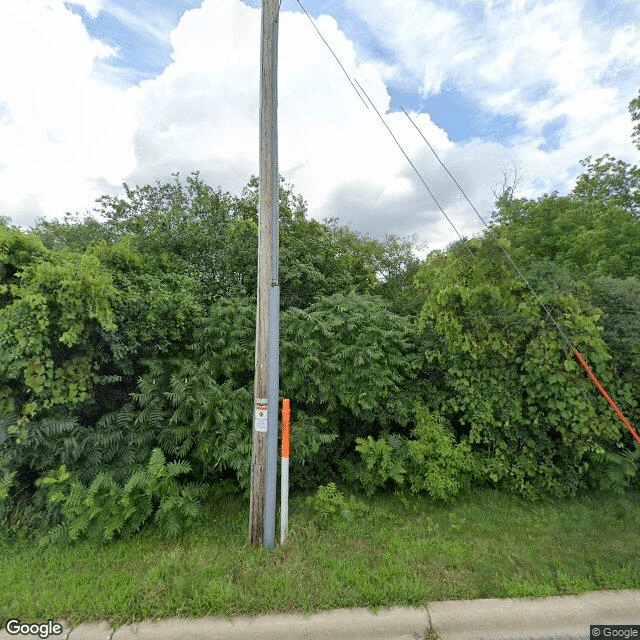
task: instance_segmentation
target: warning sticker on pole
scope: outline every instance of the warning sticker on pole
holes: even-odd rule
[[[254,423],[254,427],[255,431],[260,432],[267,432],[267,423],[268,409],[267,405],[260,404],[255,406]]]

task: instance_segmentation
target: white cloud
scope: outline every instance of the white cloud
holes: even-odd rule
[[[255,173],[254,160],[257,137],[257,111],[259,48],[259,11],[248,7],[241,2],[215,0],[204,2],[201,8],[186,12],[171,35],[173,62],[156,78],[142,82],[138,90],[138,127],[135,136],[136,169],[131,179],[141,183],[164,178],[176,171],[201,170],[205,177],[232,190],[239,189],[251,173]]]
[[[55,0],[24,0],[19,3],[3,4],[0,8],[0,57],[11,62],[0,67],[0,102],[4,104],[7,115],[0,126],[0,211],[5,211],[18,223],[31,222],[36,215],[60,214],[69,209],[85,209],[99,193],[94,186],[96,181],[119,184],[132,168],[132,156],[129,151],[129,140],[133,125],[132,114],[126,95],[96,81],[92,76],[93,62],[111,55],[110,47],[89,38],[80,18]]]
[[[143,123],[136,135],[137,167],[134,181],[142,183],[178,170],[200,169],[207,179],[237,191],[251,174],[258,171],[258,122],[260,11],[235,0],[205,0],[201,8],[186,13],[172,35],[173,63],[156,79],[141,83],[139,121]],[[280,22],[279,71],[279,167],[311,204],[313,214],[320,217],[338,216],[345,221],[360,218],[352,194],[370,192],[371,198],[359,198],[363,205],[367,201],[380,213],[385,203],[403,202],[408,181],[401,177],[405,160],[378,121],[373,109],[366,110],[335,61],[302,13],[282,12]],[[355,47],[340,30],[334,18],[322,15],[317,24],[350,74],[355,75],[377,108],[384,113],[390,105],[390,97],[377,66],[366,63],[358,64]],[[418,224],[415,220],[409,225],[401,208],[379,219],[370,211],[361,227],[373,231],[412,230]],[[441,145],[448,143],[446,134],[435,127],[428,117],[419,116],[420,122]],[[407,135],[411,126],[393,115],[414,148],[420,147],[414,136]]]
[[[384,0],[374,3],[363,0],[346,0],[350,6],[395,56],[397,77],[391,80],[407,84],[407,75],[420,83],[424,95],[436,94],[443,85],[448,83],[491,110],[516,115],[526,120],[530,109],[535,108],[541,87],[545,88],[553,104],[581,94],[585,96],[600,86],[603,76],[614,74],[618,67],[629,67],[636,62],[640,48],[640,32],[628,24],[623,25],[612,35],[610,26],[604,25],[591,13],[590,3],[585,0],[565,0],[518,2],[485,2],[483,7],[470,12],[470,3],[459,0],[447,4],[447,8],[428,2]],[[594,118],[606,117],[611,109],[620,110],[620,96],[615,94],[612,106],[598,102],[588,107]],[[629,22],[638,24],[640,12],[637,7],[629,10]],[[543,125],[539,112],[530,125]]]
[[[523,130],[509,148],[496,149],[480,141],[473,143],[494,156],[478,157],[479,166],[459,161],[470,151],[470,144],[457,145],[448,155],[463,177],[471,177],[479,204],[489,208],[491,203],[483,184],[483,173],[488,164],[497,170],[496,158],[518,161],[529,170],[530,182],[523,187],[530,190],[534,180],[537,188],[568,190],[574,178],[577,160],[591,154],[595,156],[609,152],[633,161],[635,155],[630,140],[630,128],[626,107],[640,83],[640,32],[631,25],[640,23],[639,5],[613,3],[623,16],[621,26],[615,27],[594,15],[591,3],[581,0],[468,2],[459,0],[443,5],[430,2],[383,0],[373,3],[363,0],[347,0],[347,4],[394,55],[393,75],[387,77],[396,86],[419,85],[424,96],[436,94],[445,86],[453,88],[491,113],[518,117]],[[563,122],[559,149],[549,152],[541,151],[543,126],[554,122]]]
[[[172,172],[198,170],[209,183],[237,193],[258,167],[258,122],[260,11],[237,0],[204,0],[201,7],[185,12],[170,37],[173,61],[160,75],[130,88],[95,69],[116,52],[88,36],[80,17],[66,9],[62,0],[26,0],[0,6],[0,54],[16,63],[0,68],[0,210],[18,219],[90,208],[94,197],[120,183],[143,184],[168,178]],[[410,114],[486,218],[494,201],[491,186],[504,166],[518,161],[528,173],[523,195],[570,188],[579,158],[609,152],[628,159],[633,152],[626,106],[640,85],[640,40],[631,23],[605,26],[589,16],[587,0],[473,2],[460,0],[443,5],[423,0],[344,0],[393,57],[385,60],[368,58],[329,15],[316,22],[351,76],[357,78],[411,157],[462,234],[477,232],[480,222],[402,113],[386,113],[391,102],[388,86],[426,95],[451,87],[492,114],[517,117],[521,125],[511,142],[503,144],[476,139],[454,144],[426,113]],[[417,233],[432,247],[442,247],[456,237],[371,109],[366,109],[303,14],[283,10],[280,21],[279,122],[280,170],[308,200],[314,217],[337,217],[371,233]],[[82,0],[87,11],[108,11],[147,34],[161,28],[149,17],[124,11],[122,2]],[[545,152],[544,127],[551,123],[562,123],[557,148]],[[625,10],[638,17],[637,5],[629,4]]]
[[[623,67],[637,67],[640,63],[640,38],[638,34],[638,25],[635,26],[627,25],[617,30],[612,36],[609,55],[609,59],[610,63],[616,63]]]

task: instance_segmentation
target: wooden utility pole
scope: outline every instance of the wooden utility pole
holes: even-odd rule
[[[251,546],[274,548],[279,394],[279,295],[278,272],[279,211],[277,108],[277,62],[278,24],[280,0],[262,0],[262,11],[260,96],[259,191],[259,236],[255,372],[249,539]]]

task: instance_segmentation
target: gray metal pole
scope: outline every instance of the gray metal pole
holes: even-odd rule
[[[271,549],[275,548],[276,518],[277,472],[279,418],[278,414],[279,402],[279,286],[275,283],[271,288],[269,302],[269,367],[268,400],[270,409],[267,424],[267,453],[266,476],[266,492],[264,520],[264,547]]]

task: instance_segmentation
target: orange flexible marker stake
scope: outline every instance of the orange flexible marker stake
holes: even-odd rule
[[[640,444],[640,437],[624,415],[602,386],[590,368],[588,364],[578,350],[574,348],[573,352],[576,357],[585,370],[596,387],[607,401],[638,443]]]
[[[287,535],[288,527],[288,506],[289,472],[290,426],[290,399],[284,398],[282,404],[282,433],[281,456],[281,523],[280,542],[282,545]]]
[[[282,458],[289,459],[290,447],[290,399],[284,398],[282,405]]]

